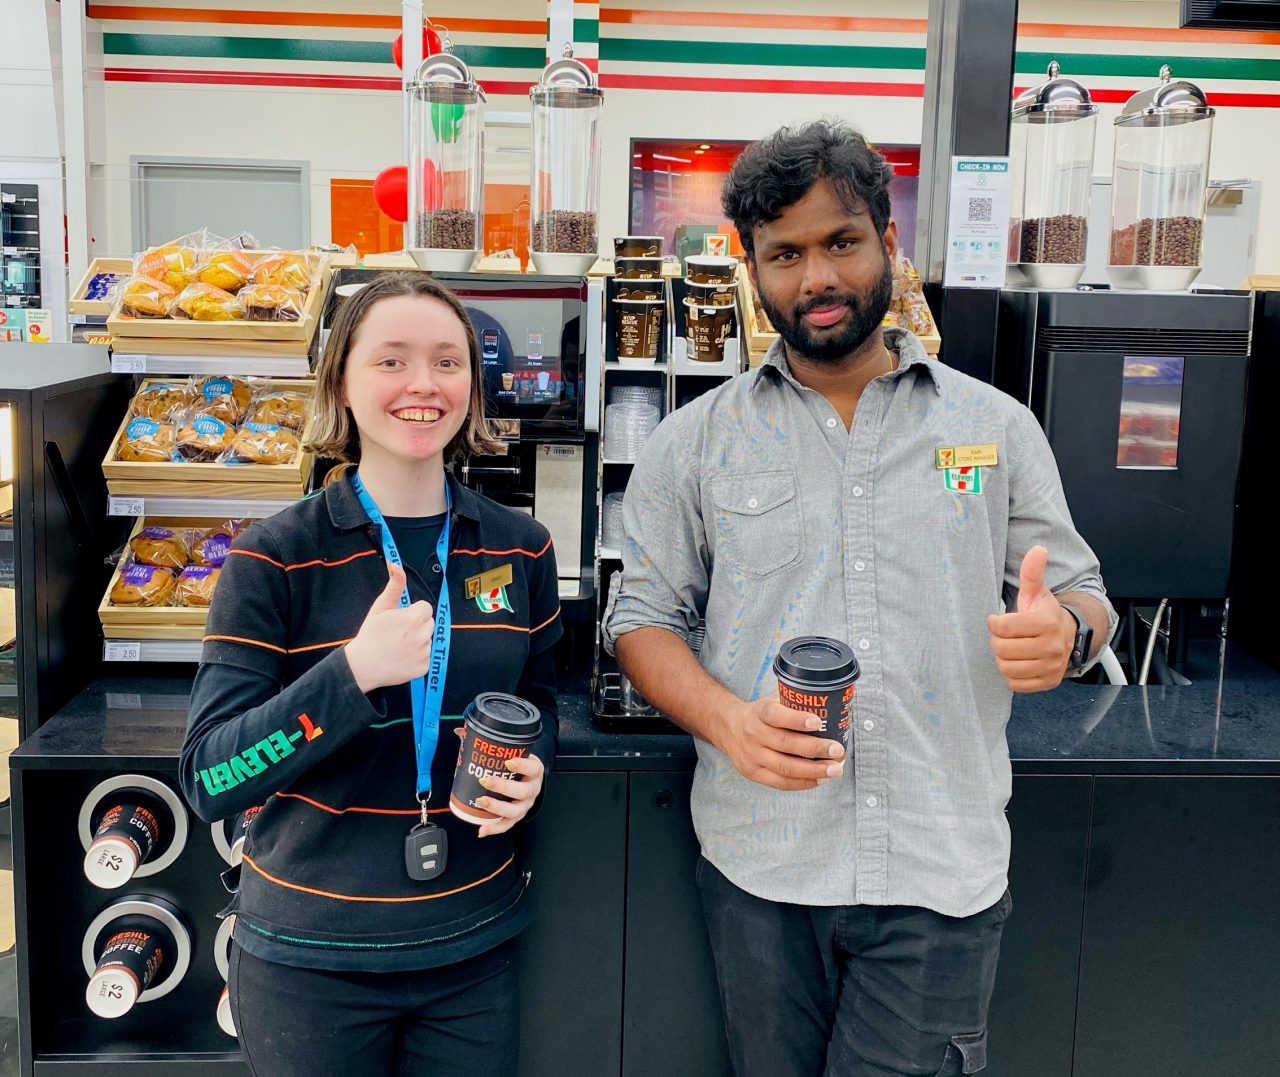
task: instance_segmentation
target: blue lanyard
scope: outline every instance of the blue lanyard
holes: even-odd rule
[[[436,750],[451,640],[451,614],[447,573],[451,512],[451,495],[446,477],[445,483],[446,517],[437,542],[436,553],[441,572],[441,586],[436,606],[429,667],[425,677],[417,677],[409,682],[417,763],[417,790],[419,797],[429,799],[431,790],[431,765]],[[404,567],[390,529],[357,474],[353,476],[352,483],[360,501],[371,521],[380,527],[383,550],[386,561]],[[406,576],[406,585],[399,602],[402,608],[411,605]]]

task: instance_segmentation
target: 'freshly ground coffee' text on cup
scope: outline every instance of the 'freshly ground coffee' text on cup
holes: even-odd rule
[[[487,790],[479,783],[482,777],[512,778],[513,774],[505,767],[508,760],[527,757],[542,732],[541,716],[537,708],[518,697],[504,693],[480,693],[464,712],[464,731],[448,807],[458,818],[479,825],[499,817],[475,805],[480,797],[504,798]]]
[[[788,641],[780,649],[773,664],[773,671],[777,679],[779,698],[786,707],[817,715],[822,723],[813,735],[835,740],[851,751],[852,714],[856,685],[861,670],[852,649],[841,641],[825,637],[805,636]]]

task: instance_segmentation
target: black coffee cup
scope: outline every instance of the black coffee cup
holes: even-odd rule
[[[86,1004],[96,1016],[110,1019],[122,1016],[128,1012],[153,982],[165,958],[160,934],[138,927],[121,929],[108,938],[99,953],[96,967],[86,990]]]
[[[539,709],[521,698],[506,693],[490,692],[479,694],[463,713],[465,731],[461,744],[448,806],[456,817],[478,825],[497,819],[497,815],[476,806],[476,800],[485,796],[508,799],[485,789],[479,782],[482,777],[512,778],[512,774],[505,766],[506,760],[527,757],[543,731]]]
[[[113,889],[125,885],[152,854],[163,835],[159,809],[153,802],[135,795],[128,795],[109,806],[100,819],[84,859],[84,873],[89,881],[100,888]]]
[[[781,647],[773,663],[780,701],[787,707],[817,715],[823,724],[811,734],[840,742],[849,754],[852,746],[852,713],[857,681],[861,671],[851,647],[838,640],[817,636],[804,636],[790,640]]]

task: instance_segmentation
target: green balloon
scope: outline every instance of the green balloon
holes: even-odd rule
[[[431,105],[432,124],[433,130],[437,138],[444,142],[456,142],[461,133],[465,105],[459,104],[443,104],[435,103]]]

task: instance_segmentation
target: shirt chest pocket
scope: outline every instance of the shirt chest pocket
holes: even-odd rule
[[[802,549],[802,528],[794,475],[786,470],[742,475],[725,475],[712,480],[716,557],[744,575],[762,578],[793,564],[799,559]]]

